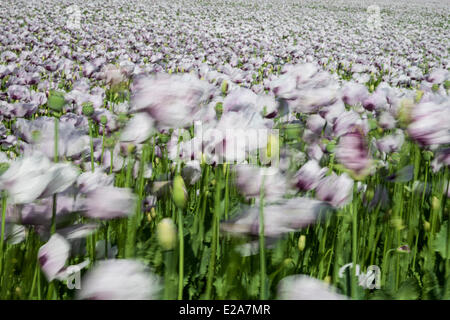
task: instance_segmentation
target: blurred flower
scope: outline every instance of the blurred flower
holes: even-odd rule
[[[109,85],[114,86],[120,83],[125,79],[122,73],[120,68],[114,65],[110,64],[109,64],[105,66],[104,65],[103,74],[104,72],[105,82]]]
[[[438,83],[438,84],[442,83],[446,80],[450,79],[450,72],[444,69],[436,69],[431,72],[429,76],[428,74],[427,81],[428,81],[432,83]]]
[[[47,117],[41,117],[34,120],[17,119],[15,126],[15,132],[25,141],[31,144],[46,155],[48,158],[53,159],[55,152],[55,138],[54,119]],[[65,121],[60,121],[58,131],[58,153],[60,157],[65,157],[76,158],[81,156],[84,152],[88,152],[89,148],[89,139],[84,128],[75,125],[74,123]]]
[[[112,186],[114,182],[114,175],[108,175],[100,169],[99,170],[84,172],[78,177],[76,183],[81,193],[88,193],[100,187],[105,186]]]
[[[193,161],[188,161],[184,167],[183,166],[182,173],[183,179],[186,180],[189,185],[194,185],[201,177],[201,171],[200,162],[197,160],[191,160]]]
[[[410,165],[403,167],[393,174],[387,177],[386,179],[391,182],[407,182],[412,180],[413,179],[414,171],[414,167],[413,165]]]
[[[372,161],[369,157],[369,155],[364,136],[361,129],[356,126],[352,131],[347,133],[341,137],[336,149],[336,156],[337,160],[341,163],[348,169],[355,173],[358,176],[364,176],[369,173],[372,165]]]
[[[385,136],[376,141],[376,145],[379,151],[386,153],[399,152],[404,142],[404,135],[402,130],[396,130],[395,134]]]
[[[379,117],[379,124],[381,128],[386,129],[391,129],[395,128],[396,121],[392,114],[388,112],[382,112],[380,116]]]
[[[111,219],[133,215],[136,203],[134,194],[129,189],[123,188],[119,188],[112,186],[100,186],[87,194],[84,204],[86,210],[85,215],[91,218],[106,219]]]
[[[146,266],[139,262],[131,260],[107,260],[98,262],[96,266],[82,279],[81,289],[78,293],[77,298],[91,300],[137,300],[158,299],[160,288],[159,279],[154,275],[148,271]]]
[[[13,203],[17,204],[28,203],[40,198],[44,198],[52,195],[56,193],[62,192],[74,183],[79,173],[77,169],[70,164],[60,163],[51,163],[45,156],[38,154],[34,154],[19,159],[13,162],[5,173],[0,176],[0,188],[8,191],[9,200]]]
[[[354,183],[352,179],[345,173],[339,176],[333,172],[331,175],[326,177],[321,180],[316,188],[316,197],[320,200],[328,202],[337,208],[340,208],[351,202],[353,197],[353,187]]]
[[[156,121],[159,126],[173,128],[179,128],[192,125],[195,118],[194,116],[201,106],[207,104],[212,94],[211,86],[206,82],[199,80],[191,75],[186,74],[184,75],[174,75],[170,76],[164,75],[158,75],[155,77],[139,79],[133,84],[132,106],[134,111],[145,111]]]
[[[264,206],[264,235],[268,237],[278,237],[286,233],[296,231],[309,225],[313,224],[320,218],[324,218],[330,207],[324,202],[304,197],[299,198],[293,198],[282,202]],[[227,221],[221,223],[221,229],[226,232],[239,235],[259,235],[259,207],[252,207],[245,211],[235,219]]]
[[[54,234],[47,243],[40,248],[38,254],[38,259],[42,269],[48,280],[51,281],[56,278],[57,274],[62,270],[69,256],[70,250],[70,245],[68,241],[58,234]]]
[[[438,172],[442,167],[443,166],[450,166],[450,148],[444,148],[446,149],[438,150],[436,153],[434,158],[431,163],[432,168],[434,172]]]
[[[348,82],[342,89],[342,94],[341,92],[343,102],[349,105],[353,106],[357,104],[358,103],[362,103],[368,96],[368,91],[366,86],[364,85],[352,82]]]
[[[49,282],[55,279],[62,280],[66,280],[70,274],[69,275],[69,270],[74,267],[79,270],[87,266],[89,262],[89,259],[77,265],[68,267],[66,269],[65,265],[70,253],[70,243],[63,237],[57,233],[53,234],[48,242],[39,249],[38,256],[38,260],[42,270],[46,277]]]
[[[238,165],[236,168],[236,184],[238,188],[246,197],[252,198],[259,198],[263,181],[264,179],[264,196],[267,201],[275,200],[280,198],[285,194],[287,186],[285,178],[274,168],[264,168],[248,165]]]
[[[316,160],[310,160],[302,166],[296,174],[293,179],[296,186],[299,190],[303,191],[307,191],[312,190],[317,186],[319,182],[325,175],[329,168],[321,168]]]
[[[304,275],[294,275],[286,277],[279,282],[278,287],[278,299],[285,300],[344,300],[348,299],[346,296],[336,293],[331,286],[326,283],[314,278]]]
[[[154,120],[150,116],[145,113],[138,113],[132,117],[122,132],[120,139],[121,141],[126,142],[142,143],[149,138],[154,131]]]
[[[425,103],[420,103],[414,106],[411,113],[412,121],[408,127],[408,132],[412,138],[418,142],[422,146],[441,145],[450,143],[450,104],[439,104],[432,102],[427,102]]]

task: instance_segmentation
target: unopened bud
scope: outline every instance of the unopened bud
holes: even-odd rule
[[[228,84],[226,80],[224,80],[222,81],[221,90],[223,94],[226,94],[228,90]]]
[[[175,205],[180,209],[184,209],[186,205],[187,199],[187,193],[184,181],[181,175],[177,175],[174,179],[173,184],[173,192],[172,194]]]
[[[306,237],[305,235],[301,235],[298,240],[298,247],[300,251],[303,251],[305,249],[306,241]]]
[[[431,227],[430,223],[429,222],[425,220],[423,223],[424,230],[426,231],[430,231]]]
[[[433,196],[432,201],[432,209],[436,211],[438,211],[440,209],[441,205],[440,200],[435,196]]]
[[[165,250],[170,250],[174,248],[176,241],[176,230],[175,225],[172,220],[173,219],[167,218],[163,218],[160,222],[157,227],[157,234],[158,240],[160,244],[163,248]]]

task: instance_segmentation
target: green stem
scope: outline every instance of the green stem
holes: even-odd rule
[[[184,242],[183,221],[183,213],[181,209],[178,209],[178,218],[179,240],[179,271],[178,292],[178,300],[182,300],[183,296],[184,276]]]
[[[59,141],[59,119],[55,116],[54,123],[54,162],[57,163],[59,162],[59,151],[58,147]],[[57,202],[57,195],[53,194],[52,212],[51,227],[51,234],[54,234],[56,231],[56,222]]]
[[[90,144],[90,151],[91,165],[91,169],[93,173],[95,169],[94,162],[94,155],[93,138],[92,122],[93,121],[89,120],[89,126]],[[112,164],[112,158],[111,160],[111,166]]]
[[[351,204],[352,222],[352,260],[353,266],[356,266],[357,262],[357,209],[356,211],[353,204]],[[357,292],[356,294],[357,284],[356,267],[353,268],[353,269],[355,273],[352,278],[352,298],[357,298]]]
[[[3,252],[5,233],[6,215],[7,197],[5,193],[2,198],[2,211],[1,226],[0,245],[0,283],[2,283],[2,277],[3,259]]]
[[[266,272],[265,249],[264,226],[264,184],[265,176],[263,176],[260,191],[259,217],[259,239],[260,261],[260,282],[261,280],[260,289],[260,300],[266,300]]]
[[[211,299],[212,289],[212,285],[214,277],[215,268],[217,251],[218,243],[218,224],[220,216],[220,194],[221,188],[219,178],[220,168],[216,168],[216,178],[214,208],[212,230],[212,244],[211,249],[210,262],[208,272],[207,284],[206,291],[206,298],[207,300]]]

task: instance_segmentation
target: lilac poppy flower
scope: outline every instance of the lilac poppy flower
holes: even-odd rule
[[[38,259],[41,267],[48,280],[51,281],[56,278],[58,274],[63,268],[69,256],[70,250],[70,244],[65,238],[60,235],[56,233],[52,236],[48,242],[39,249],[38,255]]]
[[[118,84],[124,81],[124,76],[122,73],[120,68],[114,65],[110,64],[103,67],[103,75],[106,83],[109,85],[113,86]]]
[[[293,178],[295,185],[299,190],[303,191],[307,191],[312,190],[317,186],[319,182],[324,176],[328,170],[327,168],[321,168],[316,160],[310,160],[302,166]]]
[[[90,218],[107,219],[105,220],[129,216],[133,214],[136,203],[135,195],[128,189],[111,186],[101,186],[88,193],[84,203],[84,206],[86,210],[83,214]]]
[[[382,137],[376,141],[376,145],[379,151],[386,153],[398,152],[401,148],[405,140],[404,135],[402,130],[397,130],[394,134]]]
[[[308,146],[307,149],[307,154],[309,158],[313,160],[320,161],[323,156],[323,151],[319,144],[318,143],[314,143],[314,144]]]
[[[264,207],[264,235],[271,238],[278,237],[286,233],[293,232],[315,223],[319,218],[323,218],[330,207],[324,202],[304,197],[301,198],[294,198],[278,203],[271,204]],[[238,235],[259,235],[259,207],[255,206],[245,211],[235,219],[221,223],[221,228],[223,231]]]
[[[224,101],[223,106],[223,111],[226,112],[235,111],[239,111],[247,108],[256,109],[257,100],[258,96],[254,93],[251,90],[239,87],[234,90],[228,94]]]
[[[42,270],[46,277],[49,282],[55,279],[61,280],[61,281],[65,280],[70,276],[69,271],[71,267],[76,267],[77,271],[85,267],[89,264],[89,259],[75,266],[65,267],[66,262],[69,257],[70,251],[70,244],[64,237],[57,233],[56,233],[51,236],[48,242],[39,249],[38,256],[38,260]]]
[[[444,69],[435,69],[437,70],[433,70],[427,77],[427,81],[428,81],[435,84],[435,83],[438,84],[442,83],[447,80],[450,79],[450,72]]]
[[[12,162],[9,168],[0,178],[0,188],[8,191],[9,200],[13,203],[19,204],[32,202],[38,198],[42,198],[50,196],[55,193],[63,192],[75,181],[78,175],[78,170],[69,164],[61,163],[55,164],[50,162],[47,158],[40,154],[34,154]]]
[[[336,292],[331,286],[324,282],[306,275],[293,275],[282,279],[278,285],[278,299],[285,300],[347,300],[347,297]]]
[[[333,126],[333,131],[336,137],[339,137],[347,133],[352,131],[354,126],[358,126],[363,129],[364,134],[367,134],[369,130],[369,126],[366,119],[363,120],[355,111],[347,111],[340,114],[336,120]]]
[[[150,116],[145,113],[137,113],[128,123],[122,132],[120,139],[121,141],[126,142],[142,143],[149,138],[154,131],[154,120]]]
[[[188,161],[182,170],[182,174],[183,178],[188,184],[193,185],[201,178],[201,172],[200,162],[197,160],[191,160],[193,161]]]
[[[102,186],[112,186],[114,181],[114,175],[108,175],[101,170],[97,170],[93,172],[91,171],[82,173],[77,179],[76,183],[81,193],[88,193]]]
[[[27,142],[33,144],[39,150],[48,156],[50,159],[54,157],[55,149],[54,145],[55,141],[54,136],[54,119],[47,117],[41,117],[34,120],[17,119],[15,126],[15,130],[19,136],[23,138]],[[86,134],[86,131],[73,123],[64,121],[59,122],[58,139],[58,153],[60,157],[67,157],[74,158],[78,157],[83,153],[88,151],[89,147],[89,138]]]
[[[309,116],[306,123],[306,127],[313,132],[317,134],[321,134],[326,122],[326,120],[319,115],[318,114],[314,114],[314,115]]]
[[[394,117],[393,117],[391,113],[385,111],[380,114],[379,119],[378,121],[381,128],[386,129],[391,129],[395,128],[396,121]]]
[[[450,143],[450,104],[446,103],[439,104],[432,102],[427,102],[423,103],[420,103],[414,106],[411,113],[412,120],[408,128],[408,134],[422,146],[441,145]]]
[[[316,188],[316,198],[323,201],[327,202],[337,208],[341,208],[351,202],[353,197],[353,189],[354,181],[345,173],[339,176],[334,173],[331,175],[326,177],[321,180]]]
[[[24,86],[17,85],[13,85],[8,88],[8,97],[13,100],[28,101],[30,98],[30,91]]]
[[[177,128],[189,126],[193,123],[195,113],[202,105],[206,105],[212,94],[212,89],[208,83],[197,79],[190,75],[186,74],[181,76],[177,75],[168,76],[158,75],[156,77],[140,79],[134,84],[132,103],[134,111],[145,111],[156,121],[159,126],[173,128]]]
[[[146,266],[139,262],[132,260],[119,259],[117,260],[107,260],[98,262],[96,266],[82,279],[81,289],[77,296],[78,299],[101,300],[140,300],[157,299],[159,295],[160,289],[159,279],[148,270]]]
[[[442,167],[443,166],[450,166],[450,148],[444,148],[446,149],[439,150],[437,151],[433,160],[431,164],[433,171],[434,172],[438,172]]]
[[[251,197],[258,198],[260,195],[261,187],[264,179],[264,195],[266,200],[270,201],[278,199],[282,197],[286,191],[287,184],[285,178],[274,168],[264,168],[248,165],[238,165],[236,168],[236,183],[239,190],[247,197]]]
[[[365,140],[365,137],[359,128],[355,127],[352,131],[347,133],[340,138],[339,143],[336,150],[336,157],[338,161],[342,164],[348,169],[352,171],[357,175],[363,175],[367,174],[371,166],[372,161],[369,157],[369,155]]]
[[[347,104],[353,106],[357,104],[358,103],[362,103],[368,96],[368,90],[365,85],[350,82],[346,84],[343,88],[341,93],[342,97],[342,100]]]
[[[382,90],[377,90],[368,97],[364,99],[362,103],[364,108],[369,111],[375,111],[373,110],[383,109],[387,107],[386,91]]]

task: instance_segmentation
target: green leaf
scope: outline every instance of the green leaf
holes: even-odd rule
[[[406,280],[401,284],[399,289],[395,295],[395,299],[398,300],[417,300],[419,297],[420,293],[420,289],[418,285],[417,280],[413,278],[410,278]]]
[[[440,290],[440,286],[436,275],[432,271],[428,270],[427,270],[422,280],[423,286],[423,298],[426,299],[433,300],[440,299],[441,294]]]
[[[440,231],[435,236],[433,240],[433,247],[434,251],[438,251],[442,258],[447,259],[447,227],[448,223],[444,222],[441,227]]]

